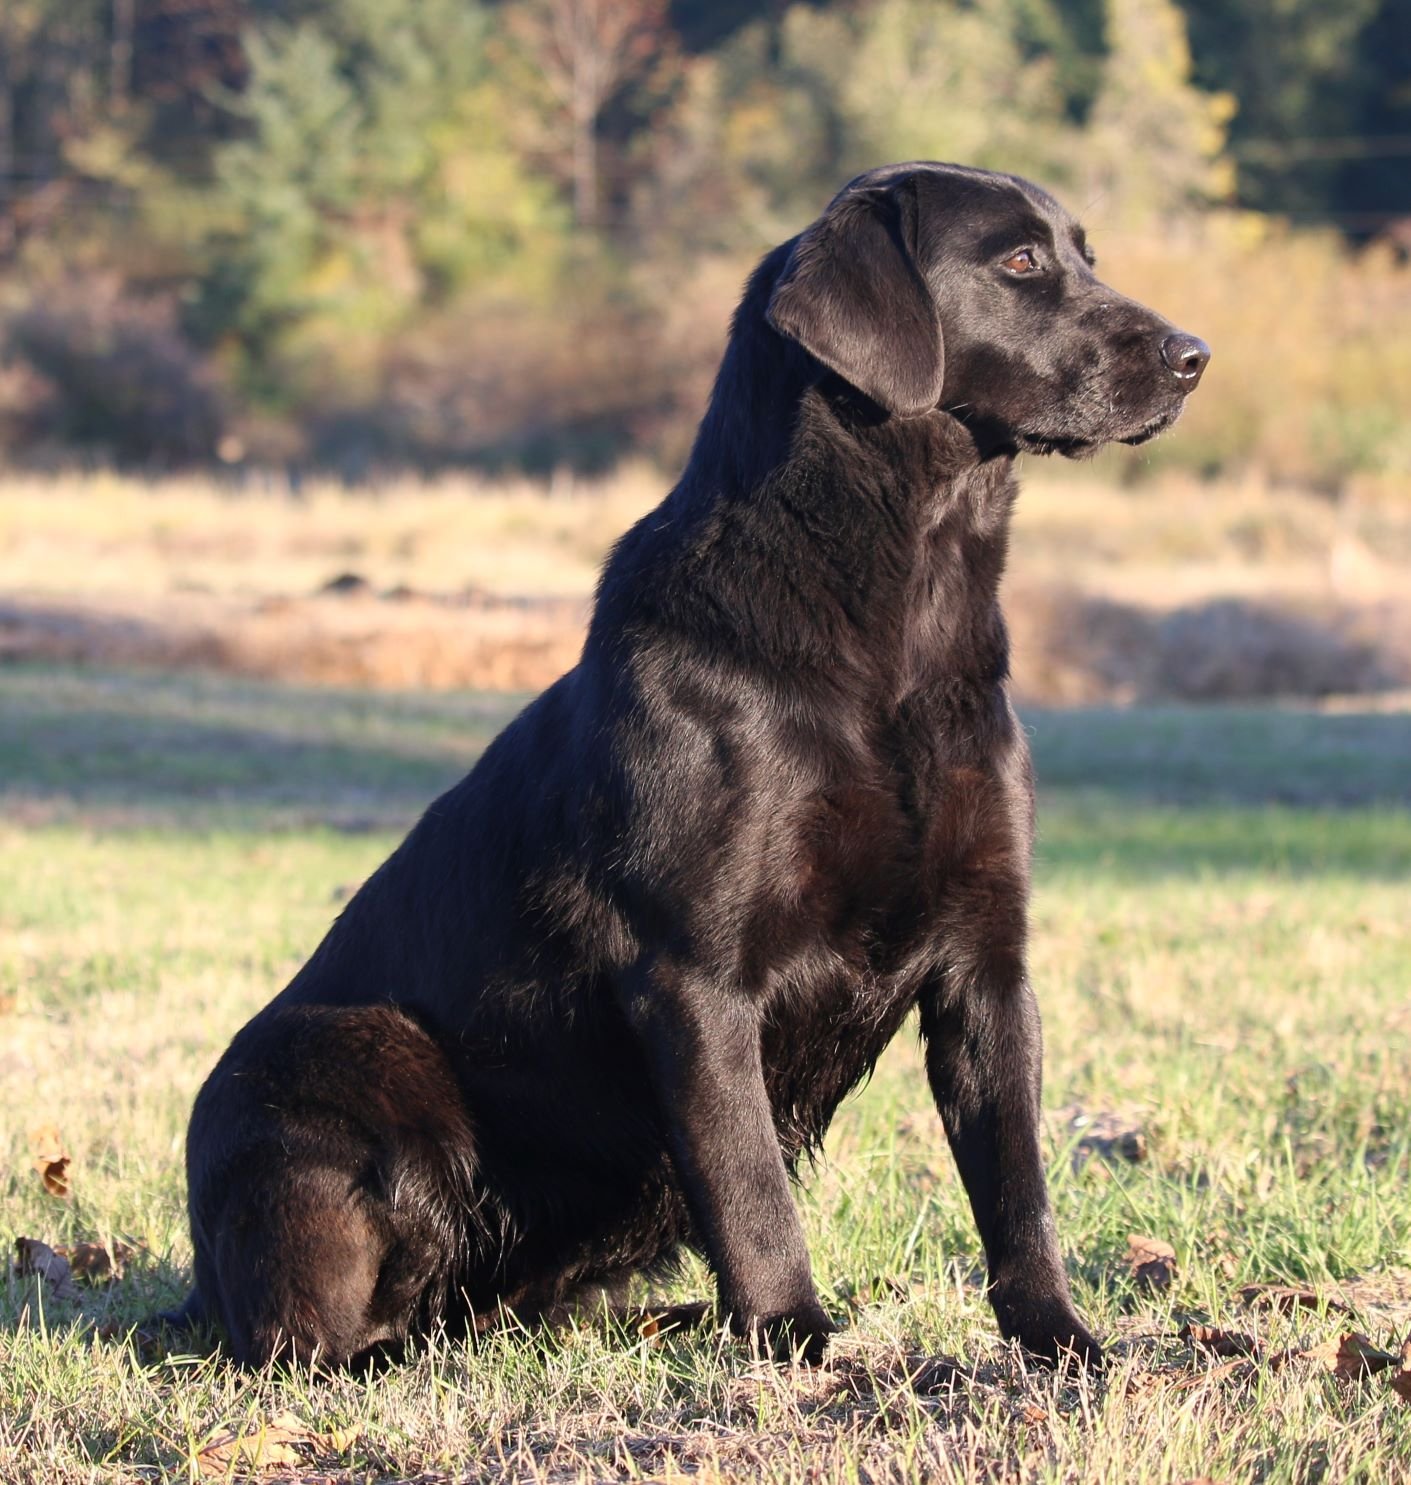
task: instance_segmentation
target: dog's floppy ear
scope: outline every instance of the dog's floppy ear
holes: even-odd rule
[[[797,240],[770,298],[765,317],[775,330],[799,343],[814,357],[888,411],[904,418],[918,416],[938,406],[943,382],[944,356],[942,332],[933,296],[915,261],[917,201],[914,182],[905,180],[892,187],[861,189],[844,194]]]

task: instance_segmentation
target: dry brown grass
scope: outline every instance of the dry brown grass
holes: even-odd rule
[[[355,491],[334,483],[143,481],[107,474],[10,478],[0,499],[0,655],[225,671],[306,682],[398,689],[540,689],[575,661],[599,565],[614,538],[662,496],[668,480],[638,464],[599,481],[393,480]],[[1139,466],[1076,468],[1028,462],[1008,586],[1018,689],[1032,700],[1065,701],[1366,693],[1411,683],[1411,612],[1402,575],[1411,561],[1411,500],[1384,481],[1353,482],[1339,501],[1252,481],[1207,484],[1173,473],[1124,489],[1111,476]]]

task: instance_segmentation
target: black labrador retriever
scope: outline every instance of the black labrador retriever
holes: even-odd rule
[[[502,1312],[537,1318],[666,1266],[684,1243],[704,1251],[717,1278],[719,1310],[739,1333],[815,1360],[834,1327],[816,1292],[789,1178],[914,1007],[918,1008],[930,1084],[980,1231],[999,1329],[1044,1359],[1102,1357],[1071,1301],[1045,1186],[1040,1137],[1040,1027],[1024,959],[1034,801],[1028,750],[1006,692],[1007,640],[997,600],[1020,450],[1080,454],[1113,440],[1137,444],[1173,423],[1209,358],[1204,344],[1097,281],[1082,229],[1048,194],[1015,177],[926,162],[874,170],[852,181],[805,232],[769,253],[749,281],[688,467],[670,496],[623,537],[605,565],[581,662],[520,714],[359,891],[294,981],[240,1031],[197,1097],[186,1154],[197,1285],[182,1318],[219,1321],[237,1359],[348,1362],[442,1324],[478,1327]]]

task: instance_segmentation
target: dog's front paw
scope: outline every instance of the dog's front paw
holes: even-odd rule
[[[1026,1295],[997,1286],[990,1293],[1001,1332],[1005,1338],[1017,1340],[1028,1353],[1047,1364],[1066,1369],[1075,1367],[1099,1372],[1105,1363],[1102,1348],[1063,1295]]]
[[[742,1333],[765,1354],[782,1363],[795,1359],[808,1366],[818,1365],[823,1359],[829,1338],[840,1329],[815,1301],[782,1313],[755,1317],[741,1328]]]
[[[1101,1372],[1105,1364],[1103,1348],[1074,1313],[1062,1321],[1039,1330],[1019,1334],[1017,1338],[1026,1351],[1043,1362],[1063,1370],[1078,1369]]]

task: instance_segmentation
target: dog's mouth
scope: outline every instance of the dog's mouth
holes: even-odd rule
[[[1182,401],[1150,421],[1132,435],[1121,437],[1118,441],[1126,445],[1133,446],[1140,445],[1154,438],[1171,427],[1178,419],[1184,406]]]
[[[969,408],[945,409],[962,422],[981,440],[1039,455],[1056,455],[1075,460],[1088,458],[1114,442],[1134,447],[1146,443],[1171,427],[1178,419],[1185,405],[1185,398],[1181,397],[1133,428],[1131,421],[1110,414],[1089,431],[1079,432],[1014,428],[1000,418],[978,414]]]
[[[1154,416],[1129,433],[1113,428],[1088,436],[1027,432],[1019,435],[1018,442],[1023,451],[1039,454],[1055,454],[1072,459],[1090,458],[1108,444],[1115,442],[1130,446],[1140,445],[1154,438],[1171,427],[1179,417],[1184,405],[1182,401]]]
[[[1025,451],[1043,455],[1056,454],[1073,459],[1081,459],[1095,454],[1106,440],[1031,434],[1022,434],[1019,439],[1020,447]]]

